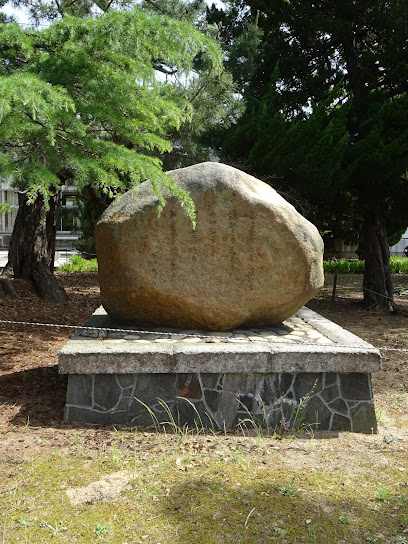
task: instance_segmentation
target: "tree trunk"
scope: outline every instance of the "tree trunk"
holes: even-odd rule
[[[67,300],[66,292],[59,281],[53,274],[54,268],[56,230],[57,216],[60,200],[58,191],[49,201],[49,207],[47,211],[43,199],[40,195],[33,204],[27,205],[26,193],[19,193],[19,207],[10,243],[8,258],[8,263],[4,272],[8,274],[11,268],[15,278],[24,278],[30,280],[33,284],[40,296],[58,302],[63,302]]]
[[[386,230],[386,222],[384,217],[374,213],[366,212],[364,216],[364,223],[363,230],[365,245],[365,268],[363,284],[364,304],[369,307],[381,307],[391,309],[394,307],[393,294],[393,288],[390,270],[390,255]]]
[[[394,309],[393,288],[390,270],[390,255],[387,237],[385,218],[381,214],[366,210],[363,216],[363,237],[365,245],[365,268],[363,284],[364,305],[368,307],[380,307]],[[368,116],[368,105],[367,98],[369,94],[369,89],[366,83],[368,81],[367,74],[363,71],[360,59],[360,55],[356,47],[355,37],[352,30],[343,36],[342,40],[348,73],[353,93],[359,127],[357,133]]]

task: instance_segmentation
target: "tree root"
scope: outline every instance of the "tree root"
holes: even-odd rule
[[[5,295],[14,298],[20,298],[14,288],[12,284],[13,270],[11,266],[7,263],[6,267],[5,267],[0,275],[0,284],[3,291]]]
[[[40,297],[57,302],[66,302],[68,299],[66,292],[59,280],[53,274],[48,267],[41,262],[40,261],[32,272],[31,279]]]

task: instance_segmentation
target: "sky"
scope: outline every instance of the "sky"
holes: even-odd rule
[[[29,24],[30,22],[27,14],[23,9],[13,8],[9,2],[0,10],[4,12],[8,15],[14,15],[16,19],[19,24]],[[220,0],[205,0],[207,4],[211,5],[213,3],[220,7],[223,6],[223,2]]]
[[[14,8],[8,3],[0,10],[3,12],[7,14],[8,15],[14,15],[18,23],[25,24],[29,23],[29,20],[27,14],[22,10],[15,8]]]

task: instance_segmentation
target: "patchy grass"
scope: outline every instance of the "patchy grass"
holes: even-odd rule
[[[280,440],[237,436],[178,436],[125,430],[106,433],[104,446],[94,449],[75,439],[67,452],[64,448],[23,461],[17,451],[11,451],[2,464],[0,474],[3,483],[1,493],[3,542],[10,544],[25,542],[132,543],[256,543],[275,542],[290,543],[313,542],[354,543],[371,542],[398,543],[408,536],[408,461],[405,448],[389,447],[377,436],[364,437],[369,455],[355,455],[352,450],[352,435],[347,433],[334,440],[284,438]],[[116,498],[104,493],[104,478],[118,473],[125,474],[127,483]],[[73,501],[76,489],[80,500],[82,488],[96,482],[99,492],[92,496],[83,495],[83,503]],[[372,464],[376,456],[380,462],[381,473]],[[359,462],[357,471],[350,464]],[[347,458],[340,454],[346,448]]]

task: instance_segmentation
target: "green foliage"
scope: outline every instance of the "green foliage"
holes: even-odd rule
[[[28,528],[32,526],[33,524],[32,520],[28,520],[27,518],[23,516],[19,516],[17,520],[18,527],[23,528]]]
[[[192,104],[192,113],[188,121],[181,124],[180,129],[173,131],[170,136],[174,144],[172,152],[160,156],[166,170],[178,168],[204,161],[211,160],[213,156],[212,145],[214,133],[221,127],[227,128],[242,115],[244,108],[242,97],[237,93],[238,88],[234,80],[234,63],[230,63],[228,58],[223,59],[226,69],[216,73],[212,70],[205,55],[199,52],[194,61],[194,67],[195,75],[186,81],[176,76],[174,84],[182,95]],[[208,7],[204,1],[176,0],[155,0],[154,4],[151,0],[146,0],[141,3],[141,8],[151,13],[162,15],[167,15],[178,20],[189,22],[206,35],[218,41],[218,27],[205,18]],[[171,80],[173,76],[166,76]]]
[[[76,195],[78,216],[81,226],[81,235],[73,244],[74,248],[78,250],[82,255],[84,257],[89,259],[96,254],[94,235],[94,229],[101,215],[111,201],[106,195],[103,195],[96,197],[88,185],[80,194]]]
[[[55,522],[54,525],[50,524],[46,521],[45,521],[41,523],[40,527],[43,527],[48,529],[52,531],[51,532],[52,536],[58,536],[60,533],[69,530],[64,526],[64,522],[63,521]]]
[[[2,214],[7,213],[11,211],[11,205],[7,203],[0,203],[0,214]]]
[[[97,259],[85,259],[79,255],[72,255],[69,259],[69,263],[62,264],[59,268],[59,270],[69,272],[97,272],[98,268]]]
[[[207,52],[201,49],[194,58],[192,73],[186,74],[166,63],[163,46],[155,58],[154,68],[162,73],[162,77],[176,89],[180,95],[191,104],[190,115],[178,128],[167,133],[173,144],[172,152],[165,149],[164,153],[156,150],[166,170],[189,165],[205,160],[210,160],[212,155],[209,147],[210,135],[218,125],[226,127],[243,113],[243,102],[236,93],[237,89],[230,73],[224,70],[214,70]],[[41,23],[72,15],[83,18],[100,11],[104,12],[120,10],[137,5],[146,13],[190,24],[215,42],[218,28],[205,20],[207,5],[204,1],[178,0],[105,0],[99,0],[95,3],[91,0],[56,1],[52,0],[18,0],[31,14],[33,21]],[[235,63],[226,62],[229,71],[233,68]]]
[[[228,52],[227,66],[238,82],[241,88],[245,89],[247,83],[252,77],[256,71],[259,49],[263,33],[261,29],[255,24],[250,22],[243,29],[242,33],[237,36],[232,42]]]
[[[408,274],[408,259],[405,257],[391,257],[390,260],[390,267],[392,272],[395,273],[403,273]]]
[[[395,227],[392,223],[392,216],[389,221],[390,225],[390,230],[388,230],[388,225],[387,223],[388,243],[390,247],[391,247],[399,243],[401,240],[406,230],[407,230],[405,226],[402,227],[398,229],[397,224]]]
[[[6,23],[8,18],[6,14],[0,11],[0,18],[0,23]],[[0,0],[0,10],[1,10],[2,7],[6,5],[7,1],[8,0]]]
[[[126,12],[111,12],[97,18],[78,19],[69,16],[41,31],[24,31],[14,24],[0,26],[0,147],[2,151],[2,165],[13,177],[15,185],[27,191],[29,200],[48,195],[63,183],[68,182],[81,189],[87,184],[110,198],[149,178],[157,195],[162,197],[165,190],[180,199],[194,219],[193,203],[162,171],[161,162],[156,155],[171,152],[172,146],[168,135],[192,116],[193,108],[189,99],[176,86],[157,77],[157,65],[168,67],[182,77],[190,77],[198,53],[205,58],[209,73],[216,77],[222,70],[221,52],[215,42],[186,23],[163,17],[153,16],[139,9]]]
[[[94,532],[97,537],[101,537],[105,535],[108,531],[108,528],[104,525],[100,523],[99,522],[94,530]]]
[[[169,16],[177,20],[188,22],[193,25],[197,25],[201,30],[205,30],[207,26],[205,23],[205,17],[206,3],[202,1],[198,0],[193,1],[189,0],[153,0],[142,0],[140,7],[144,10],[157,15],[164,15]]]
[[[294,486],[293,483],[292,484],[286,485],[280,484],[276,485],[276,490],[281,494],[285,496],[293,497],[295,495],[295,491],[296,491]]]
[[[340,260],[331,260],[323,262],[323,267],[325,272],[330,272],[351,273],[355,274],[364,273],[365,264],[363,260],[349,260],[344,259]],[[401,273],[408,274],[408,258],[404,257],[390,257],[390,271],[395,274]]]
[[[226,43],[237,34],[237,25],[242,29],[256,21],[261,31],[255,70],[241,88],[248,105],[244,116],[224,136],[222,148],[227,161],[246,161],[249,170],[260,177],[272,177],[277,190],[297,192],[308,205],[308,217],[322,230],[330,230],[335,237],[357,238],[363,230],[365,251],[367,256],[366,279],[372,290],[380,293],[389,282],[381,275],[389,275],[380,255],[386,255],[385,241],[388,229],[391,239],[406,226],[406,218],[408,153],[406,31],[408,4],[394,0],[390,2],[375,0],[364,5],[350,0],[341,3],[289,2],[282,0],[236,0],[228,3],[231,12],[239,14],[240,20],[221,19],[229,25],[229,32],[224,32]]]
[[[254,9],[255,15],[249,12],[244,2],[226,2],[227,5],[223,8],[219,8],[214,4],[207,8],[207,21],[217,28],[217,38],[224,46],[226,58],[226,65],[233,75],[234,79],[238,84],[239,92],[243,93],[248,87],[255,73],[259,68],[259,63],[262,62],[262,44],[264,33],[258,24],[258,14]]]
[[[84,258],[90,258],[96,254],[95,243],[94,236],[82,233],[77,240],[73,242],[73,247],[77,250],[82,254]]]
[[[381,485],[380,484],[377,488],[376,492],[375,497],[378,501],[385,502],[391,499],[391,492],[388,488]]]
[[[323,267],[325,272],[330,272],[351,273],[364,273],[364,261],[358,260],[331,260],[323,262]]]

